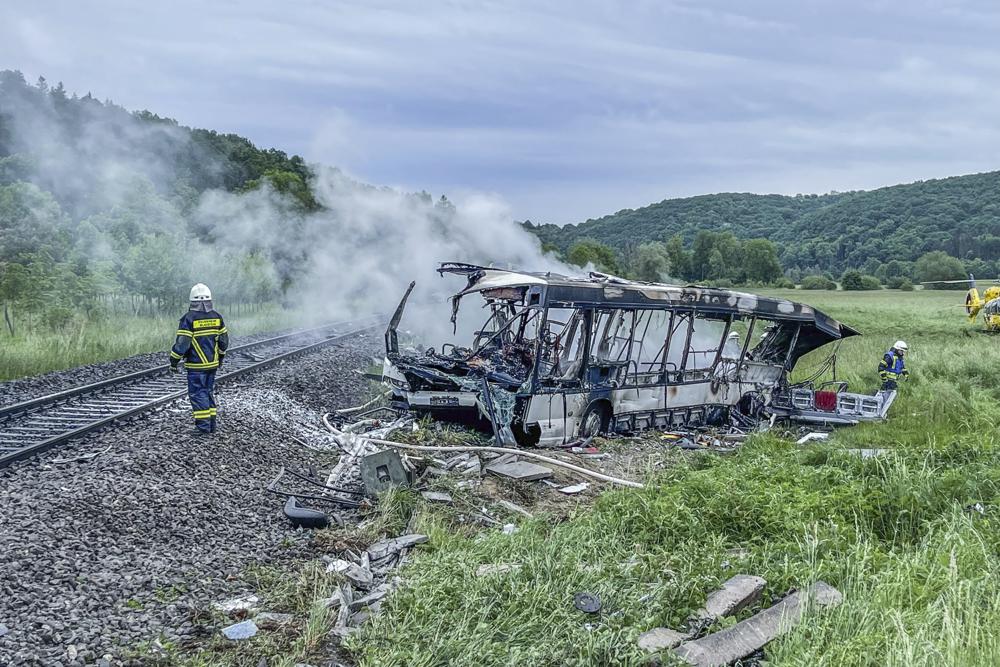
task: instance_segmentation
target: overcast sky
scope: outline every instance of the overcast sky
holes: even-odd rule
[[[341,168],[368,182],[439,193],[490,192],[504,197],[516,219],[568,223],[672,197],[723,191],[798,193],[856,189],[1000,168],[1000,4],[994,2],[841,0],[833,2],[792,1],[506,2],[171,1],[167,2],[5,0],[0,7],[0,69],[20,69],[32,81],[40,74],[75,91],[176,118],[183,124],[239,133],[261,146],[272,146]]]

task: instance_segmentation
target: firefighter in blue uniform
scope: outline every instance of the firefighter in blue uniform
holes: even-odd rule
[[[908,349],[907,344],[903,341],[899,339],[885,354],[879,364],[878,369],[880,379],[882,383],[881,390],[886,391],[895,391],[900,378],[908,377],[909,372],[905,367],[904,356]]]
[[[189,311],[180,319],[175,342],[170,354],[171,372],[180,373],[179,362],[184,361],[187,372],[189,398],[191,402],[195,424],[199,433],[211,433],[216,431],[217,408],[213,393],[216,372],[222,364],[229,342],[228,333],[222,316],[213,309],[211,292],[207,286],[199,283],[191,288]]]

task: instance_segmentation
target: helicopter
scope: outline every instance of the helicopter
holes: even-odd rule
[[[980,296],[976,280],[971,272],[967,280],[926,281],[921,283],[925,285],[944,284],[957,284],[964,283],[969,284],[970,288],[966,295],[964,307],[970,323],[975,321],[981,311],[983,314],[985,330],[990,333],[1000,333],[1000,284],[1000,280],[994,280],[992,285],[986,288]]]

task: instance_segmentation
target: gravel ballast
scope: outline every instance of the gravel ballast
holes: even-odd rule
[[[301,470],[325,456],[296,443],[296,439],[323,445],[321,412],[357,404],[369,395],[368,381],[353,370],[366,368],[381,351],[381,336],[370,333],[239,379],[235,384],[219,386],[220,432],[212,436],[196,436],[186,400],[0,471],[0,628],[0,665],[94,665],[108,654],[111,664],[127,664],[130,653],[139,644],[161,640],[179,644],[218,629],[204,623],[211,604],[246,592],[238,581],[248,566],[286,561],[305,554],[308,533],[295,530],[281,514],[281,499],[262,492],[282,465]],[[98,379],[94,374],[103,364],[16,382],[44,394]],[[163,354],[134,356],[135,370],[162,362]],[[54,463],[96,450],[105,452],[90,462]],[[112,376],[128,371],[116,362]],[[18,391],[17,400],[31,398]]]

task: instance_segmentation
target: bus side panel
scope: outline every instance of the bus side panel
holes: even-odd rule
[[[540,431],[539,446],[560,445],[573,438],[578,430],[579,423],[588,404],[589,392],[555,393],[535,394],[530,397],[523,420],[527,424],[538,424]]]

